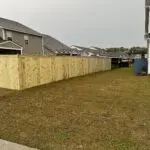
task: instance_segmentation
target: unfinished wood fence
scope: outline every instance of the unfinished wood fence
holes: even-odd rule
[[[44,84],[50,83],[52,82],[61,80],[84,75],[96,72],[103,71],[111,70],[111,60],[108,58],[77,57],[73,57],[67,56],[69,57],[55,56],[50,57],[38,56],[28,56],[20,55],[2,56],[1,54],[0,59],[0,87],[5,88],[12,89],[21,90]]]

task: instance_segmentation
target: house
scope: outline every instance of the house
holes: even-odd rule
[[[81,54],[81,56],[94,56],[103,57],[107,57],[107,51],[104,49],[99,48],[97,47],[93,47],[93,46],[89,48],[85,47],[78,46],[74,45],[72,45],[71,48],[74,49],[78,50]]]
[[[96,54],[92,49],[85,47],[78,46],[74,45],[73,46],[72,44],[71,49],[75,49],[80,52],[80,55],[83,56],[96,56]]]
[[[98,47],[92,47],[94,46],[90,47],[90,49],[95,50],[97,53],[97,55],[102,56],[106,56],[107,52],[106,50]]]
[[[108,57],[113,58],[127,59],[129,58],[129,55],[127,53],[123,52],[109,52],[107,53]]]
[[[133,47],[131,48],[130,48],[128,52],[129,56],[133,59],[140,59],[142,54],[146,55],[145,56],[146,59],[148,56],[147,52],[148,53],[147,49],[148,50],[146,47]]]
[[[2,18],[0,18],[0,54],[43,54],[43,44],[42,35],[36,31],[18,22]]]
[[[71,49],[75,49],[79,51],[81,51],[85,48],[84,47],[73,45],[72,44]]]
[[[72,53],[71,49],[69,48],[71,47],[69,47],[56,39],[55,38],[48,35],[43,34],[42,37],[43,37],[43,41],[44,53],[46,55],[71,55]]]

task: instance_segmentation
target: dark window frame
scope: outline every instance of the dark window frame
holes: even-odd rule
[[[25,44],[29,45],[27,44],[29,44],[29,40],[25,40]]]
[[[12,41],[14,39],[11,37],[7,37],[7,39],[8,41]]]

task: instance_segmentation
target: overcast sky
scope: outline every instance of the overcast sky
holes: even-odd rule
[[[1,2],[0,13],[0,17],[12,19],[20,22],[31,27],[36,30],[43,33],[48,34],[54,37],[68,45],[94,46],[104,47],[117,46],[123,46],[128,47],[136,45],[140,45],[142,46],[146,45],[144,38],[144,0],[5,0]]]

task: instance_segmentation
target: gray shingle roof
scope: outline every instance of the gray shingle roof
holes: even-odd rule
[[[49,54],[54,55],[55,53],[55,52],[51,50],[44,45],[44,52],[45,50],[46,54]]]
[[[123,52],[109,52],[107,53],[108,57],[115,58],[128,58],[129,57],[127,53]]]
[[[106,50],[98,47],[93,47],[101,54],[106,54],[107,53]]]
[[[55,51],[56,50],[60,51],[61,50],[66,50],[70,49],[70,48],[61,42],[54,38],[48,35],[43,35],[45,34],[41,35],[43,36],[44,47],[45,46],[49,49]]]
[[[13,31],[21,32],[27,34],[39,36],[43,36],[41,34],[36,31],[35,31],[32,29],[18,22],[10,20],[3,18],[0,17],[0,26],[6,29]]]
[[[81,51],[80,51],[76,49],[72,49],[70,50],[72,54],[81,55]]]
[[[94,50],[90,48],[80,46],[72,45],[83,50],[81,52],[88,54],[90,53],[95,56],[100,55],[101,55],[101,51],[99,50]]]

